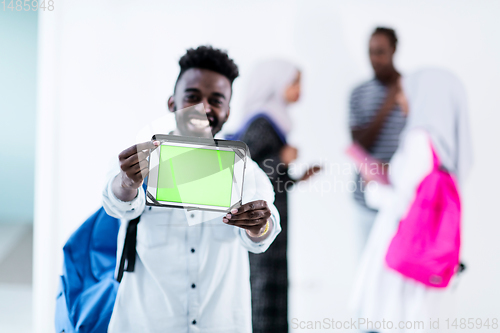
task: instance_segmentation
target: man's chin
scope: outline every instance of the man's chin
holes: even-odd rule
[[[188,136],[196,137],[213,138],[213,133],[212,135],[213,130],[211,127],[207,128],[190,128],[189,126],[180,131],[181,135]]]

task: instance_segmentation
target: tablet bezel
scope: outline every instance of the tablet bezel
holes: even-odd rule
[[[243,193],[244,174],[246,167],[246,159],[249,153],[248,146],[243,142],[226,140],[170,135],[163,135],[157,134],[152,137],[152,140],[160,141],[160,146],[150,150],[150,155],[148,161],[149,176],[147,181],[146,200],[146,205],[175,208],[183,208],[189,210],[202,210],[222,212],[228,212],[232,209],[240,206]],[[156,199],[156,193],[158,178],[159,152],[162,145],[187,147],[190,148],[198,148],[216,150],[233,151],[235,154],[235,159],[233,171],[233,184],[231,192],[231,196],[230,207],[226,207],[166,201],[160,201]],[[235,183],[238,183],[239,179],[242,184],[238,184],[240,191],[234,188]],[[238,158],[242,162],[237,162]]]

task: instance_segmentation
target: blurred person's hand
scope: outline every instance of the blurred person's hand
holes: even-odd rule
[[[381,111],[387,113],[385,114],[389,114],[392,112],[393,108],[397,103],[397,99],[401,92],[401,87],[399,83],[398,82],[400,81],[396,81],[388,85],[387,97],[381,110]]]
[[[304,181],[308,179],[312,176],[317,173],[321,170],[321,166],[317,165],[313,165],[315,166],[310,167],[303,175],[299,180],[300,181]]]
[[[405,115],[408,115],[409,110],[408,103],[406,96],[402,87],[402,85],[401,78],[399,78],[397,82],[397,87],[398,87],[395,98],[395,102],[401,109]]]
[[[290,163],[297,159],[298,154],[298,150],[296,148],[289,145],[284,145],[280,152],[280,159],[284,164],[288,166]]]
[[[159,146],[160,142],[158,141],[148,141],[134,145],[122,151],[118,157],[121,171],[115,178],[112,185],[113,192],[117,198],[123,201],[131,201],[137,194],[137,190],[142,184],[149,172],[147,158],[149,155],[149,150]]]

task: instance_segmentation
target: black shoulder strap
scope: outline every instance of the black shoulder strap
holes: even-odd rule
[[[117,279],[118,282],[121,282],[124,272],[125,271],[129,272],[133,272],[135,267],[136,251],[137,223],[138,224],[140,220],[140,216],[128,222],[125,239],[118,272]],[[127,266],[125,269],[125,262],[127,262]]]
[[[136,250],[137,224],[138,225],[141,216],[138,217],[130,221],[127,227],[123,250],[122,253],[117,277],[117,281],[121,282],[124,272],[125,271],[129,272],[133,272],[135,268]],[[147,181],[148,177],[146,177],[142,185],[143,190],[146,192],[147,186]],[[125,262],[127,262],[127,266],[125,269]]]

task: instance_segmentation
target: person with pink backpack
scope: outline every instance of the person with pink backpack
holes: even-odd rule
[[[379,211],[363,254],[355,284],[352,306],[357,318],[364,318],[365,326],[359,325],[360,331],[383,332],[439,332],[431,325],[430,318],[437,320],[442,312],[440,305],[450,292],[450,284],[459,269],[460,262],[461,218],[461,187],[472,165],[472,148],[464,88],[459,79],[448,71],[437,69],[424,69],[402,79],[402,93],[398,97],[399,103],[408,115],[407,125],[401,135],[401,143],[390,163],[389,177],[390,185],[371,183],[366,194],[367,204]]]

